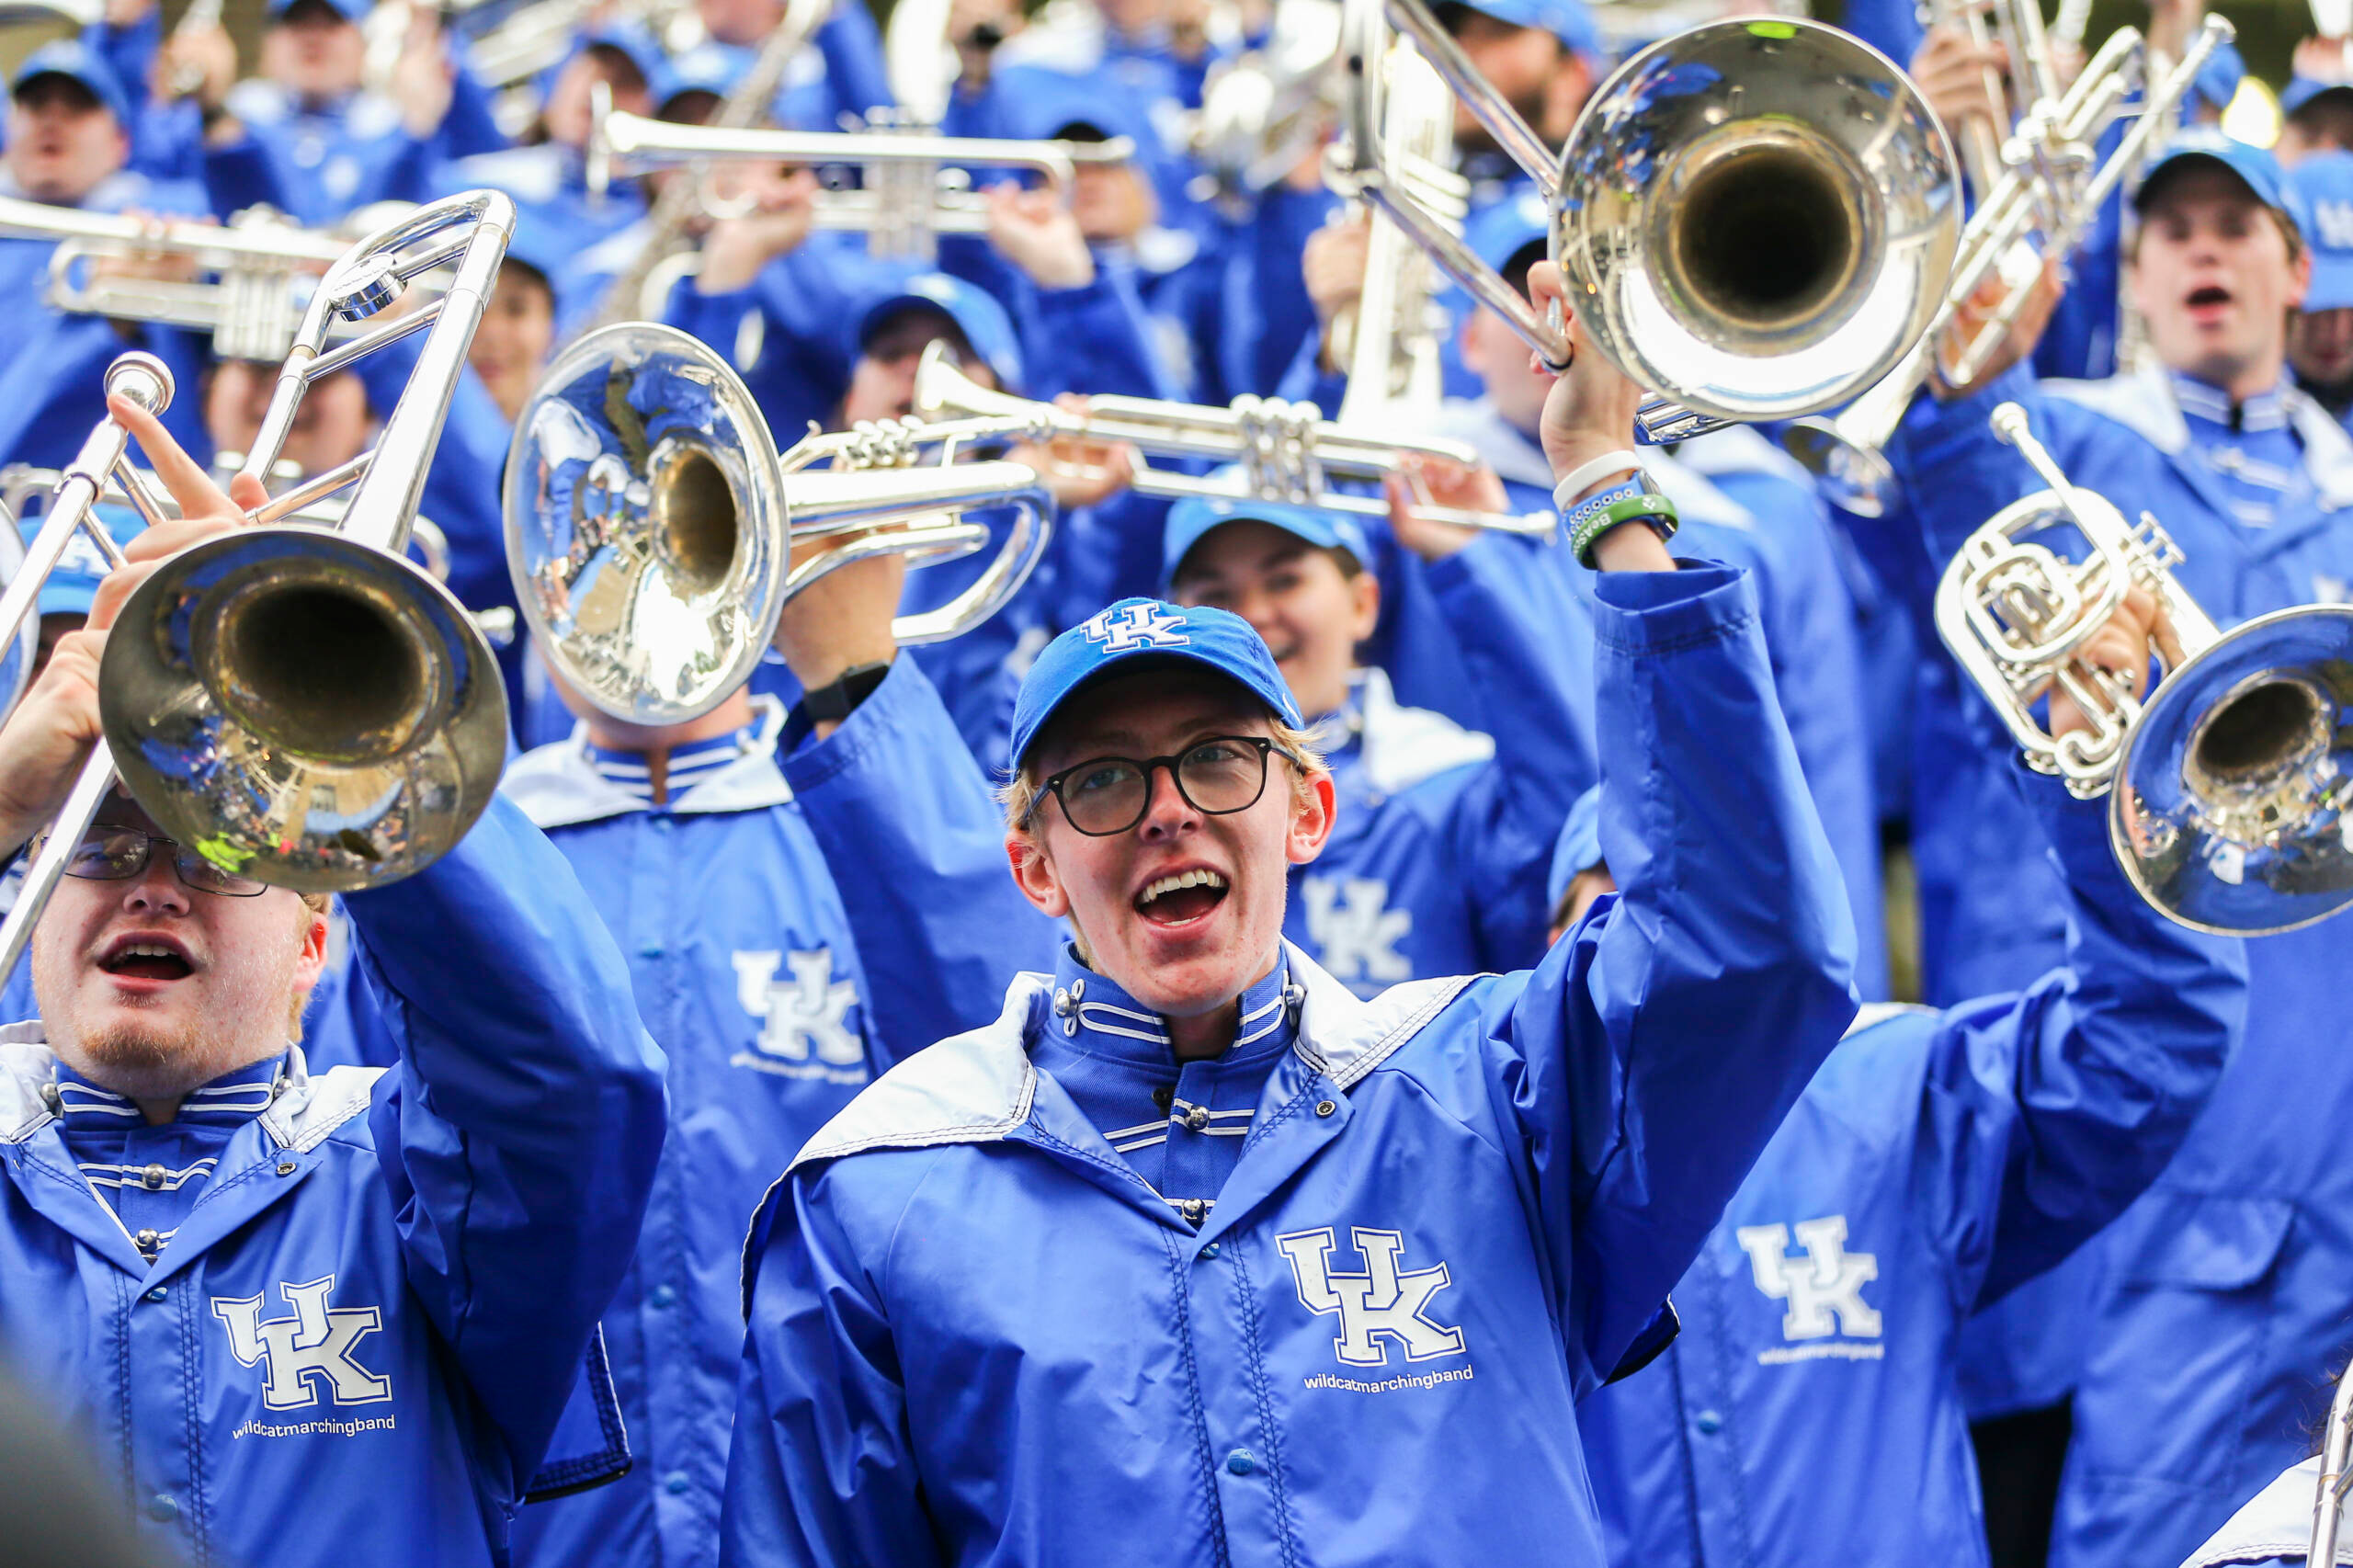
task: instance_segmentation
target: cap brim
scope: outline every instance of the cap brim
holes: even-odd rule
[[[2334,256],[2316,256],[2310,286],[2300,310],[2307,313],[2353,307],[2353,255],[2341,254]]]
[[[1248,682],[1211,657],[1181,649],[1164,649],[1132,653],[1097,668],[1074,685],[1040,715],[1021,751],[1011,758],[1014,768],[1018,769],[1048,734],[1063,709],[1080,697],[1110,681],[1176,667],[1201,669],[1222,678],[1279,719],[1285,716]]]
[[[2198,165],[2207,165],[2222,170],[2234,178],[2250,196],[2262,205],[2277,210],[2278,203],[2267,199],[2245,173],[2223,157],[2212,153],[2200,150],[2184,152],[2168,156],[2151,168],[2132,193],[2132,205],[2136,213],[2144,210],[2147,201],[2180,173]]]

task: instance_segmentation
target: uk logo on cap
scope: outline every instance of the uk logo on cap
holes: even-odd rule
[[[1144,649],[1188,647],[1190,639],[1183,630],[1183,620],[1160,604],[1147,602],[1119,605],[1099,613],[1082,625],[1088,641],[1103,645],[1106,653],[1123,653]]]

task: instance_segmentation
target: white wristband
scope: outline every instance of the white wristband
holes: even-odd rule
[[[1583,494],[1606,476],[1631,469],[1643,477],[1645,488],[1652,488],[1647,473],[1638,454],[1631,449],[1620,449],[1609,452],[1581,465],[1560,481],[1553,493],[1556,507],[1564,513],[1574,506]]]

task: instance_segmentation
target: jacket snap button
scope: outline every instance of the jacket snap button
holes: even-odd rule
[[[155,1249],[160,1239],[157,1232],[151,1228],[142,1228],[133,1237],[134,1244],[140,1252],[152,1254]]]
[[[1336,1112],[1336,1103],[1327,1099],[1317,1102],[1314,1113],[1320,1118],[1329,1118]]]
[[[1219,1256],[1220,1244],[1212,1242],[1204,1245],[1198,1254],[1199,1259],[1205,1261],[1213,1260]]]
[[[164,1186],[167,1176],[166,1169],[158,1162],[145,1167],[142,1173],[141,1179],[142,1187],[148,1190],[160,1190]]]
[[[169,1523],[176,1519],[179,1512],[178,1506],[173,1496],[159,1494],[152,1498],[148,1505],[147,1511],[151,1519],[160,1523]]]
[[[1723,1416],[1714,1410],[1702,1410],[1695,1415],[1693,1425],[1701,1435],[1713,1435],[1723,1426]]]
[[[666,1309],[674,1305],[676,1298],[675,1289],[665,1284],[654,1287],[649,1293],[648,1299],[651,1305],[658,1309]]]
[[[1184,1125],[1190,1131],[1199,1131],[1207,1128],[1210,1120],[1210,1113],[1206,1108],[1195,1107],[1187,1113]]]
[[[1233,1475],[1245,1476],[1253,1473],[1256,1467],[1255,1459],[1247,1449],[1237,1449],[1230,1453],[1226,1460],[1226,1468]]]
[[[673,1472],[666,1477],[665,1483],[665,1488],[671,1494],[682,1494],[689,1489],[690,1482],[684,1472]]]
[[[1161,1086],[1151,1090],[1150,1097],[1158,1109],[1165,1114],[1170,1111],[1173,1105],[1174,1094],[1173,1086]]]
[[[159,1285],[146,1292],[146,1300],[154,1302],[161,1302],[166,1300],[168,1292],[166,1286]]]
[[[294,1174],[298,1167],[295,1162],[289,1161],[279,1163],[277,1167],[277,1174],[281,1176],[286,1176]]]

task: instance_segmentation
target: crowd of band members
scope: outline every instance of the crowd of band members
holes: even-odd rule
[[[906,574],[887,562],[833,577],[787,610],[772,658],[704,718],[664,730],[623,724],[578,699],[519,637],[504,655],[515,748],[504,798],[448,864],[403,886],[322,905],[297,1047],[207,1086],[217,1104],[136,1128],[127,1102],[60,1068],[47,1088],[12,1063],[0,1330],[157,1540],[199,1559],[527,1564],[1098,1560],[1163,1532],[1204,1529],[1235,1557],[1367,1531],[1394,1560],[1519,1560],[1529,1529],[1609,1563],[1982,1562],[1987,1550],[1972,1420],[2073,1408],[2050,1560],[2095,1568],[2192,1558],[2239,1506],[2310,1450],[2332,1378],[2353,1352],[2353,1170],[2311,1133],[2353,1108],[2330,1005],[2342,924],[2240,943],[2192,934],[2151,911],[2110,858],[2098,808],[2016,764],[2005,733],[1931,630],[1929,598],[1943,563],[1986,517],[2040,484],[1985,416],[2002,400],[2026,409],[2075,482],[2156,515],[2194,597],[2224,626],[2286,606],[2353,599],[2353,61],[2309,41],[2276,153],[2231,142],[2210,123],[2238,84],[2226,51],[2147,179],[2114,205],[2003,356],[1965,395],[1922,395],[1890,453],[1904,503],[1884,517],[1845,514],[1768,432],[1739,426],[1644,454],[1677,514],[1691,603],[1594,573],[1565,546],[1295,504],[1154,498],[1117,451],[1052,471],[1061,510],[1046,563],[993,620],[955,641],[899,650],[892,610],[945,603],[987,559]],[[829,1165],[802,1153],[869,1085],[937,1042],[991,1025],[1017,971],[1086,998],[1026,1048],[1065,1096],[1063,1135],[1141,1176],[1196,1235],[1294,1049],[1305,1050],[1288,958],[1244,994],[1283,1027],[1211,1061],[1179,1061],[1149,1001],[1087,970],[1066,928],[1008,874],[999,790],[1030,741],[1022,685],[1042,653],[1131,597],[1233,613],[1260,638],[1327,765],[1336,805],[1318,853],[1292,865],[1280,930],[1339,998],[1448,976],[1534,970],[1553,989],[1586,983],[1604,1035],[1643,994],[1577,921],[1654,911],[1651,1005],[1714,1018],[1711,1051],[1754,1063],[1756,1094],[1654,1082],[1657,1062],[1578,1086],[1657,1121],[1640,1156],[1586,1145],[1590,1109],[1527,1088],[1518,1134],[1567,1152],[1521,1216],[1579,1248],[1553,1275],[1433,1219],[1459,1295],[1541,1300],[1557,1389],[1497,1354],[1477,1392],[1421,1391],[1506,1433],[1454,1452],[1388,1401],[1261,1406],[1256,1443],[1211,1452],[1168,1424],[1223,1420],[1213,1401],[1127,1408],[1116,1293],[1090,1305],[1054,1269],[1138,1244],[1105,1211],[1033,1201],[993,1144],[903,1191],[897,1155]],[[662,317],[728,355],[788,446],[796,432],[905,415],[923,350],[985,387],[1222,403],[1240,394],[1313,399],[1327,412],[1347,387],[1330,329],[1353,306],[1365,237],[1306,153],[1288,178],[1251,193],[1215,190],[1181,140],[1208,72],[1245,40],[1181,0],[1108,0],[1027,21],[986,0],[954,13],[962,74],[943,130],[1016,139],[1130,137],[1129,161],[1081,168],[1068,197],[1010,186],[990,191],[985,235],[943,235],[933,260],[870,256],[814,222],[808,172],[738,168],[733,214],[704,225]],[[778,0],[701,0],[688,49],[619,14],[587,23],[511,140],[465,54],[426,9],[381,79],[370,76],[361,0],[270,0],[254,75],[218,29],[170,33],[136,0],[42,48],[10,83],[4,193],[63,208],[222,219],[267,203],[307,223],[490,186],[514,198],[519,222],[425,487],[471,608],[512,605],[500,473],[540,369],[607,312],[648,234],[655,176],[592,193],[583,155],[593,87],[619,109],[705,120],[753,63]],[[200,334],[64,313],[40,303],[47,242],[0,239],[0,461],[57,467],[86,434],[106,363],[143,347],[175,368],[165,426],[199,463],[249,444],[275,367],[214,358]],[[221,1302],[335,1273],[334,1305],[399,1296],[373,1369],[399,1388],[399,1438],[246,1436]],[[1427,472],[1433,490],[1477,505],[1551,510],[1550,378],[1492,312],[1449,294],[1440,431],[1473,447],[1478,471]],[[1816,964],[1866,1010],[1836,1048],[1771,1040],[1800,1016],[1819,1037],[1833,1003],[1759,1008],[1671,934],[1769,882],[1791,905],[1843,903],[1852,933],[1780,961]],[[1556,144],[1613,61],[1578,0],[1456,1],[1439,8],[1473,63]],[[950,1280],[963,1229],[1035,1264],[1034,1291],[938,1331],[921,1369],[870,1359],[892,1298],[866,1271],[872,1232],[904,1221]],[[768,119],[808,130],[891,106],[873,16],[844,0],[787,71]],[[1471,248],[1526,293],[1546,251],[1543,202],[1466,116]],[[285,455],[318,473],[363,449],[406,381],[397,351],[316,387]],[[1904,4],[1850,6],[1845,22],[1915,74],[1950,124],[1992,58]],[[1722,642],[1724,688],[1635,738],[1625,731],[1672,620]],[[1916,964],[1894,1004],[1881,859],[1901,842],[1916,882]],[[41,595],[43,654],[103,602],[95,551],[78,551]],[[1648,790],[1704,827],[1672,876],[1627,801]],[[1509,1517],[1524,1472],[1590,1475],[1594,1507]],[[1348,1444],[1401,1480],[1371,1508],[1312,1449]],[[1713,1206],[1662,1221],[1630,1187],[1681,1180]],[[1493,1088],[1421,1082],[1469,1137]],[[1038,1365],[1090,1414],[1060,1429],[1039,1410]],[[31,965],[6,980],[5,1020],[33,1019]],[[311,1275],[270,1274],[293,1234],[327,1259]],[[2195,0],[2160,0],[2152,35],[2178,41]],[[1512,1044],[1573,1060],[1586,1024]],[[1210,1524],[1161,1517],[1196,1487],[1217,1503]],[[1353,1114],[1438,1160],[1395,1110]],[[804,693],[852,689],[846,717],[814,718]]]

